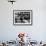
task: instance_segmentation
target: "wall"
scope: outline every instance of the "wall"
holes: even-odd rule
[[[15,2],[13,6],[10,2],[9,2],[6,0],[0,0],[0,40],[12,40],[10,39],[14,40],[17,36],[18,32],[26,32],[31,34],[31,38],[34,40],[38,40],[36,41],[44,40],[42,41],[46,40],[46,0],[16,0],[16,4]],[[33,10],[33,25],[31,26],[14,26],[13,23],[13,9],[27,9],[31,10],[29,9]]]

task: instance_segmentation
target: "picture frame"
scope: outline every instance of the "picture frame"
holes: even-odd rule
[[[13,25],[32,25],[32,24],[33,20],[32,22],[33,18],[33,14],[32,10],[13,10]]]

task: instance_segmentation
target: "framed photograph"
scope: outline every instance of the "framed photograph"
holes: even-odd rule
[[[16,25],[32,25],[32,10],[13,10],[13,24]]]

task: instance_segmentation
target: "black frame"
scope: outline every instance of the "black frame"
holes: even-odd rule
[[[13,10],[13,25],[24,25],[22,26],[28,25],[32,25],[33,23],[33,11],[31,10]],[[31,13],[31,24],[14,24],[14,12],[16,11],[30,11]]]

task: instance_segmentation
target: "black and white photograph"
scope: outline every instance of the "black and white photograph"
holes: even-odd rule
[[[14,10],[13,13],[13,24],[21,24],[19,25],[23,24],[21,25],[26,24],[29,25],[27,24],[32,24],[32,17],[31,19],[32,15],[32,10]]]

